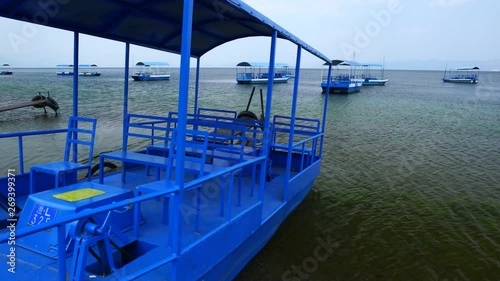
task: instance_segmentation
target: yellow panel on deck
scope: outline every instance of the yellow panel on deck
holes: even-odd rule
[[[62,193],[53,195],[53,197],[70,202],[73,202],[82,200],[94,197],[105,193],[106,192],[100,190],[89,188],[83,188],[81,189],[75,190]]]

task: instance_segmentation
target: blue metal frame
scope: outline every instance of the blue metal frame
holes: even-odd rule
[[[277,30],[274,30],[272,34],[271,39],[269,69],[269,73],[267,89],[266,104],[265,117],[264,124],[264,128],[270,128],[270,120],[272,104],[273,81],[274,75],[275,56],[276,52],[277,34]],[[265,165],[261,166],[260,174],[259,202],[262,202],[263,198],[265,181],[266,175],[266,169]],[[262,155],[269,155],[269,144],[271,139],[270,130],[264,130],[264,143]]]
[[[196,68],[195,87],[195,94],[194,103],[193,114],[196,114],[198,111],[198,102],[199,86],[200,62],[200,58],[197,58],[196,63],[197,61]]]
[[[24,156],[23,141],[23,137],[28,136],[35,136],[47,134],[63,133],[67,133],[68,129],[58,129],[56,130],[48,130],[38,131],[22,132],[8,133],[4,134],[0,134],[0,139],[4,138],[8,138],[17,137],[18,139],[18,145],[19,165],[21,174],[24,174]]]
[[[178,135],[179,141],[178,150],[179,152],[176,156],[177,163],[184,163],[184,155],[185,150],[184,143],[180,140],[185,138],[186,133],[188,100],[189,86],[189,77],[191,50],[192,25],[193,13],[193,0],[184,0],[183,10],[182,25],[181,61],[180,66],[179,93],[178,112],[179,116],[178,129]],[[173,220],[174,234],[172,240],[175,254],[180,255],[181,253],[181,226],[180,221],[182,216],[180,207],[184,194],[184,184],[183,182],[184,168],[182,165],[177,169],[175,171],[175,182],[179,187],[179,191],[178,196],[175,196],[173,201],[175,213],[173,215]],[[177,279],[177,268],[175,265],[173,279]]]
[[[322,124],[322,131],[323,135],[325,133],[326,123],[326,118],[328,105],[330,89],[330,83],[327,83],[325,98],[323,113]],[[320,142],[320,146],[319,157],[322,158],[323,152],[323,138],[322,136],[322,141]],[[331,77],[332,69],[332,65],[330,62],[328,69],[328,76],[326,77]]]
[[[74,44],[73,65],[73,116],[78,116],[78,73],[79,51],[79,34],[78,32],[74,32]],[[77,162],[78,149],[77,146],[73,146],[73,162]],[[77,138],[77,136],[74,137]]]
[[[126,119],[128,112],[128,84],[129,70],[130,48],[130,44],[126,42],[125,47],[125,63],[124,84],[124,96],[123,117],[123,128],[126,128]],[[125,151],[127,147],[127,139],[125,130],[123,131],[122,142],[122,150]]]
[[[75,32],[74,33],[74,43],[73,64],[73,116],[78,116],[78,72],[79,50],[79,33]]]
[[[298,93],[298,89],[300,77],[300,69],[301,55],[302,47],[298,45],[297,48],[295,75],[292,103],[291,114],[291,120],[290,127],[295,129],[295,120],[297,99]],[[287,202],[289,197],[289,185],[292,157],[293,150],[292,148],[294,137],[294,130],[290,130],[288,144],[287,160],[286,169],[285,183],[283,197],[283,202]]]

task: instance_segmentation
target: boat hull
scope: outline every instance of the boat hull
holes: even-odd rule
[[[60,72],[56,72],[56,75],[61,76],[73,76],[73,72],[61,71]]]
[[[350,81],[352,82],[336,82],[330,83],[330,93],[349,93],[358,92],[361,90],[362,84],[361,82],[354,82]],[[323,92],[326,92],[327,86],[328,86],[326,82],[323,82],[321,85]]]
[[[280,225],[295,208],[300,204],[311,189],[313,184],[313,181],[305,187],[289,202],[285,205],[271,217],[261,225],[259,229],[253,234],[242,244],[204,276],[203,276],[205,280],[233,280],[241,271],[267,243],[273,236],[279,228]]]
[[[102,74],[98,72],[83,72],[78,74],[80,75],[78,76],[99,76]]]
[[[0,75],[11,75],[14,73],[11,71],[2,71],[1,70]]]
[[[132,77],[134,81],[153,81],[168,80],[170,79],[170,75],[133,75],[130,77]]]
[[[268,83],[268,79],[266,78],[259,78],[255,79],[237,79],[237,83],[240,84],[261,84]],[[290,78],[291,77],[282,77],[280,78],[275,78],[273,79],[273,83],[287,83]]]
[[[182,254],[178,261],[177,280],[233,280],[256,254],[260,251],[273,236],[290,213],[300,205],[313,186],[315,179],[320,171],[320,161],[312,165],[299,177],[295,180],[290,189],[292,193],[287,202],[283,204],[261,221],[260,215],[265,206],[258,204],[233,219],[231,223],[213,232],[209,237],[205,237],[198,243]],[[166,263],[155,270],[143,275],[139,278],[133,280],[170,280],[172,272],[171,263]],[[108,277],[103,280],[115,280],[129,270],[124,267]],[[206,267],[193,267],[194,259],[198,265],[203,263]]]
[[[388,79],[384,79],[370,78],[366,78],[363,82],[363,86],[384,86],[388,81]]]
[[[461,78],[457,79],[451,78],[442,78],[443,82],[450,83],[470,84],[476,84],[478,83],[478,79],[465,79]]]

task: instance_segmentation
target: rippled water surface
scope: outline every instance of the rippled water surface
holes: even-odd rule
[[[236,280],[493,280],[500,279],[500,74],[483,72],[479,85],[444,84],[440,80],[442,73],[429,71],[385,71],[390,83],[383,87],[364,88],[357,94],[329,95],[325,150],[321,173],[308,197],[287,219],[267,245],[238,276]],[[52,112],[45,116],[42,109],[28,108],[0,113],[0,133],[19,131],[64,128],[71,113],[72,78],[57,77],[52,69],[21,69],[10,77],[0,77],[0,105],[29,101],[38,91],[49,91],[61,107],[61,115],[56,118]],[[98,134],[96,153],[118,149],[121,144],[121,131],[123,96],[123,70],[104,69],[102,77],[80,77],[80,115],[98,118]],[[233,69],[202,69],[200,84],[200,107],[214,107],[222,101],[225,109],[245,110],[251,87],[235,84]],[[177,72],[172,70],[172,81],[143,83],[130,81],[129,111],[136,113],[163,114],[176,109],[178,86]],[[319,86],[320,70],[306,70],[302,72],[298,113],[302,116],[321,117],[322,104],[325,98]],[[60,159],[64,140],[63,135],[24,140],[26,165]],[[6,174],[7,168],[18,167],[17,139],[1,140],[0,176]],[[273,113],[290,113],[293,83],[275,86]],[[250,109],[260,113],[259,99],[254,99]]]

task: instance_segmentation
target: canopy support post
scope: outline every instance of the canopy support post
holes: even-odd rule
[[[129,71],[130,49],[130,44],[126,42],[125,47],[125,63],[124,84],[124,92],[123,117],[123,128],[122,147],[122,151],[126,151],[127,144],[126,131],[125,133],[126,121],[126,117],[128,113],[128,83]]]
[[[193,110],[193,114],[197,115],[196,114],[198,109],[198,102],[199,84],[199,80],[200,62],[200,58],[198,57],[196,61],[197,62],[196,69],[195,88],[194,106]]]
[[[328,81],[326,89],[324,107],[323,111],[322,126],[322,130],[321,130],[323,134],[322,139],[320,142],[320,146],[319,157],[321,160],[322,156],[323,148],[324,136],[326,125],[326,120],[328,104],[330,92],[330,79],[332,70],[332,66],[331,62],[330,62],[328,70]]]
[[[298,91],[300,75],[300,71],[301,53],[302,47],[299,45],[297,45],[297,51],[296,60],[295,73],[293,93],[291,113],[290,128],[292,128],[289,134],[288,147],[287,159],[284,190],[283,195],[283,202],[287,202],[289,195],[289,183],[291,167],[292,157],[292,152],[293,152],[292,148],[294,136],[295,120]]]
[[[183,9],[182,25],[180,73],[179,86],[178,119],[178,132],[177,136],[178,140],[176,163],[184,163],[184,158],[185,146],[183,141],[179,141],[184,139],[186,134],[188,98],[189,90],[190,61],[191,55],[192,24],[193,18],[193,0],[184,0]],[[174,211],[172,224],[169,226],[173,227],[172,244],[173,251],[177,256],[181,256],[181,238],[182,232],[181,228],[182,210],[181,206],[184,194],[184,165],[179,165],[175,170],[175,184],[179,187],[179,191],[172,201]],[[177,261],[173,267],[173,273],[172,280],[177,280],[178,270]]]
[[[78,116],[78,74],[79,52],[79,34],[78,32],[74,32],[74,43],[73,66],[73,116]],[[73,145],[73,154],[72,159],[73,157],[73,162],[77,162],[77,158],[78,152],[77,145]],[[78,133],[74,132],[73,131],[73,135]],[[75,135],[75,139],[76,138],[78,137]]]
[[[278,30],[273,30],[271,41],[270,55],[269,66],[269,74],[267,87],[266,106],[264,124],[264,137],[263,144],[270,144],[270,121],[272,102],[272,93],[273,87],[275,58],[277,38]],[[258,195],[259,201],[263,201],[264,187],[266,178],[267,168],[267,162],[266,165],[261,165],[260,176],[259,197]],[[269,156],[269,145],[263,145],[263,155]]]

